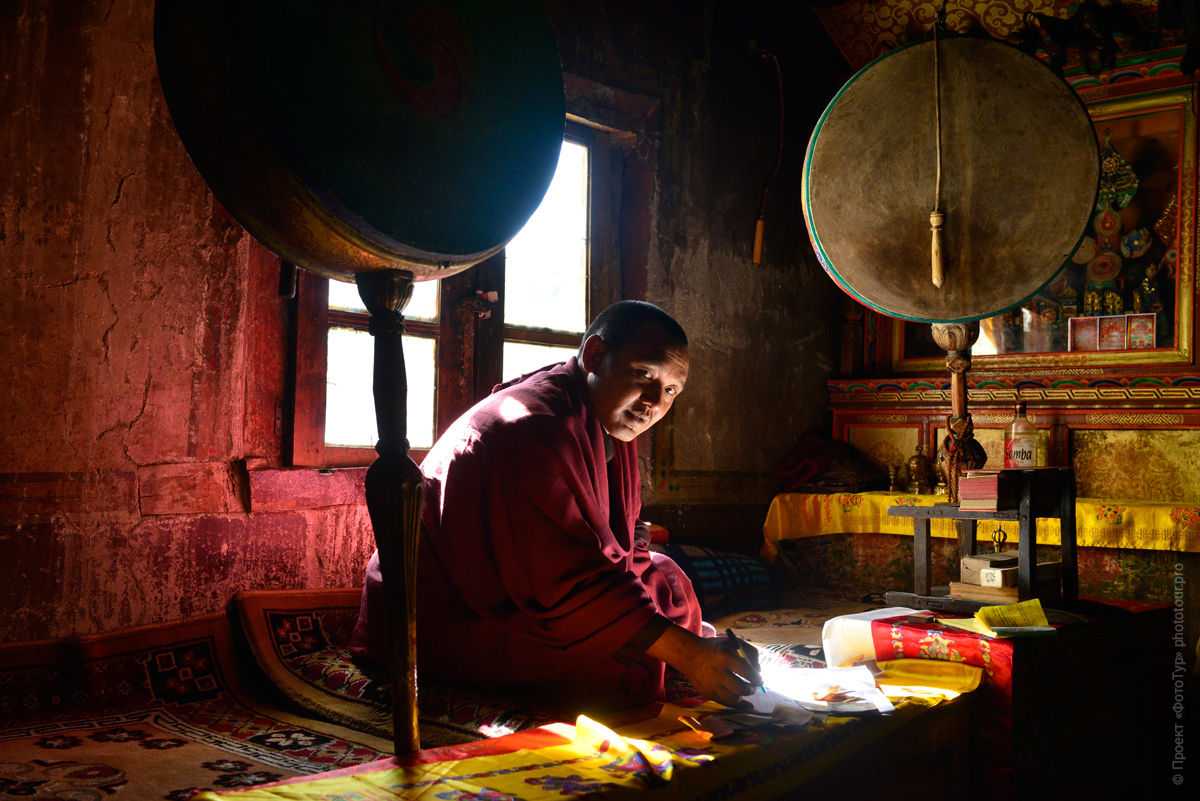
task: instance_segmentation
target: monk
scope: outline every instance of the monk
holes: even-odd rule
[[[574,358],[500,386],[456,421],[430,450],[421,467],[425,480],[425,501],[417,571],[418,657],[422,675],[478,684],[531,685],[546,699],[588,701],[590,706],[631,706],[662,698],[665,663],[680,671],[702,696],[733,706],[759,682],[754,650],[744,660],[728,638],[708,636],[690,580],[670,558],[648,550],[648,537],[639,536],[640,484],[635,439],[661,419],[687,384],[689,363],[686,334],[666,312],[650,303],[624,300],[604,310],[589,327]],[[387,664],[388,647],[378,553],[368,565],[363,601],[351,648],[375,662]]]

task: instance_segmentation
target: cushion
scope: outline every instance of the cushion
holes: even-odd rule
[[[778,584],[770,566],[759,559],[693,545],[668,544],[651,546],[655,550],[664,553],[673,559],[690,579],[706,619],[738,611],[766,609],[777,605],[779,600]]]
[[[384,737],[391,737],[390,687],[386,678],[353,659],[346,645],[358,614],[361,589],[321,589],[238,592],[233,601],[254,658],[269,680],[302,709],[347,726]],[[550,710],[455,685],[422,679],[418,696],[419,724],[422,747],[459,744],[558,721],[561,716]]]

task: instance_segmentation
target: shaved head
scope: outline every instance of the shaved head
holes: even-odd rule
[[[582,355],[582,346],[590,337],[595,336],[602,340],[609,351],[618,351],[635,338],[645,324],[652,324],[664,334],[668,343],[685,348],[689,345],[686,333],[676,320],[664,310],[648,302],[636,300],[624,300],[613,304],[599,313],[583,335],[580,350]]]

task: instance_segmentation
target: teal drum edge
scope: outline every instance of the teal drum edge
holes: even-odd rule
[[[1032,180],[1005,166],[1003,143],[987,152],[991,128],[983,135],[968,113],[951,112],[942,132],[958,144],[967,136],[972,163],[950,163],[942,207],[948,217],[943,249],[947,250],[948,292],[936,291],[929,280],[930,212],[933,206],[935,180],[922,174],[913,186],[902,185],[905,171],[933,173],[932,42],[914,43],[880,56],[847,81],[824,110],[809,141],[804,160],[802,205],[808,234],[820,263],[838,286],[864,305],[888,315],[917,322],[967,322],[1013,309],[1059,276],[1085,237],[1099,180],[1098,148],[1086,108],[1075,92],[1043,63],[998,40],[949,37],[940,42],[943,71],[962,76],[957,86],[943,87],[943,101],[973,110],[977,92],[1011,125],[1019,146],[1011,151],[1033,160]],[[1060,130],[1067,127],[1068,146],[1031,141],[1029,131]],[[870,101],[870,92],[884,99],[857,119],[840,107]],[[851,198],[835,210],[833,223],[821,206],[832,192]],[[846,148],[844,169],[830,171],[829,149]],[[991,209],[979,205],[981,197],[997,193],[1009,206]],[[929,132],[911,120],[928,107]],[[1049,119],[1031,118],[1026,107],[1051,107],[1038,113]],[[1032,241],[1029,254],[1016,252],[1015,242]],[[879,225],[863,227],[861,216],[879,217]],[[996,75],[1013,76],[1016,86],[1006,88]],[[861,179],[862,185],[848,192],[843,184]],[[885,176],[873,186],[862,174]],[[889,158],[905,167],[887,172]],[[970,175],[977,163],[983,165],[984,173]],[[929,167],[909,168],[913,162],[929,162]],[[860,121],[877,126],[862,133]],[[895,76],[877,73],[882,69],[898,71]],[[1054,171],[1067,173],[1060,182]],[[1036,168],[1047,165],[1044,177]],[[1063,187],[1061,194],[1046,186]]]

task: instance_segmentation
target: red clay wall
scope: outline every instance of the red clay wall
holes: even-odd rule
[[[4,355],[0,362],[0,454],[0,642],[107,630],[219,609],[238,588],[355,585],[372,546],[369,520],[354,496],[289,505],[287,487],[264,490],[252,505],[247,469],[279,463],[276,411],[283,389],[283,301],[277,298],[278,262],[216,203],[179,143],[159,88],[152,46],[152,3],[18,3],[0,12],[0,259],[8,279],[0,300]],[[284,476],[311,485],[321,478],[309,472]]]
[[[285,306],[277,296],[278,264],[213,199],[174,132],[157,79],[152,42],[153,0],[14,1],[0,4],[0,264],[9,278],[0,294],[0,455],[0,642],[104,631],[220,609],[239,588],[356,585],[373,542],[356,472],[281,471]],[[546,0],[567,73],[656,103],[656,132],[639,144],[656,149],[654,179],[637,190],[651,198],[651,224],[624,243],[644,250],[644,291],[693,331],[690,386],[671,415],[678,429],[670,467],[688,480],[663,479],[648,498],[666,507],[674,533],[758,550],[765,494],[746,499],[726,487],[741,475],[768,477],[801,432],[824,423],[825,381],[834,360],[835,289],[814,259],[802,224],[798,186],[807,131],[838,83],[830,81],[837,57],[803,38],[818,29],[805,5],[785,12],[768,2]],[[768,227],[763,264],[750,265],[751,240],[765,182],[777,162],[779,96],[774,69],[748,45],[752,40],[782,54],[789,118],[783,168],[767,202]]]

